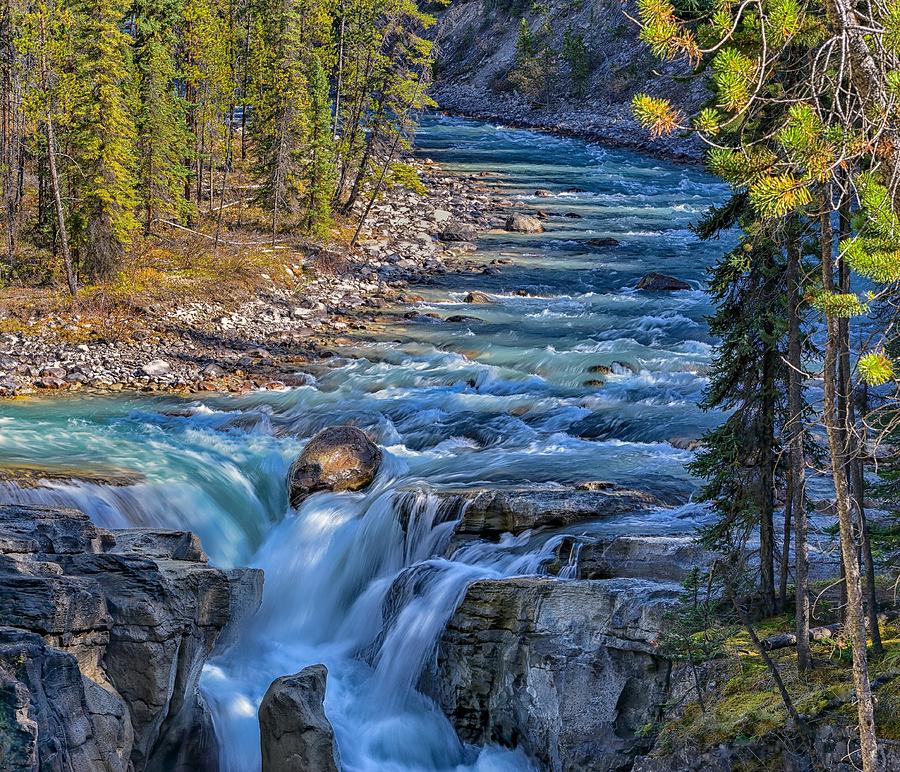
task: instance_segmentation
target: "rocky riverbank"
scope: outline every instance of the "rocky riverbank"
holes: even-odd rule
[[[412,299],[407,286],[427,276],[473,267],[469,255],[479,232],[501,225],[509,202],[485,184],[483,176],[450,176],[429,160],[417,164],[424,192],[394,186],[372,209],[363,238],[353,251],[337,245],[288,256],[284,268],[293,279],[288,287],[273,280],[251,298],[238,304],[209,298],[152,307],[118,339],[71,343],[82,322],[75,312],[26,319],[13,331],[0,332],[0,396],[79,390],[117,391],[128,389],[183,392],[213,390],[242,392],[260,388],[277,389],[307,383],[307,366],[331,355],[330,347],[364,331],[376,321],[376,313],[392,304]]]

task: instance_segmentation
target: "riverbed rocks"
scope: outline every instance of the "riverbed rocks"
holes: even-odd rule
[[[491,296],[483,292],[475,290],[476,291],[471,291],[464,297],[464,302],[468,304],[489,304],[493,302]]]
[[[278,678],[269,687],[259,707],[260,741],[262,760],[262,772],[339,772],[333,729],[325,714],[324,706],[327,672],[325,665],[317,664],[305,668],[297,674]]]
[[[382,458],[381,450],[362,430],[352,426],[338,426],[323,430],[312,438],[292,465],[288,475],[290,505],[297,508],[305,498],[317,492],[328,491],[336,492],[361,490],[370,484],[377,474]]]
[[[0,507],[0,657],[0,711],[4,711],[5,753],[20,762],[16,769],[80,769],[105,772],[197,769],[215,755],[198,686],[201,667],[236,614],[255,609],[261,599],[262,573],[255,569],[212,569],[191,534],[132,529],[118,533],[96,527],[79,511],[7,505]]]
[[[478,231],[473,225],[465,223],[453,222],[445,225],[439,234],[439,240],[446,242],[474,242],[478,236]]]
[[[531,234],[542,233],[545,229],[540,219],[534,216],[523,214],[512,214],[506,219],[504,227],[506,231]]]
[[[687,290],[691,289],[691,285],[688,283],[675,277],[655,272],[650,272],[641,278],[636,285],[636,289],[647,291],[674,291]]]
[[[627,769],[635,755],[646,748],[640,728],[657,719],[667,697],[670,662],[658,652],[658,640],[665,616],[677,604],[678,586],[635,579],[614,579],[603,581],[563,581],[547,578],[532,577],[479,581],[470,586],[439,641],[434,667],[423,676],[421,686],[445,712],[463,741],[476,744],[491,743],[521,748],[544,769],[560,772]]]

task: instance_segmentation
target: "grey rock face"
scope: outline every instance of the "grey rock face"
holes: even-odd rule
[[[657,654],[656,643],[664,615],[677,602],[677,586],[630,579],[599,581],[562,581],[540,577],[480,581],[471,586],[440,640],[434,669],[423,677],[422,687],[443,709],[464,741],[522,747],[541,767],[558,772],[624,769],[642,748],[638,728],[657,717],[668,692],[669,662]]]
[[[259,709],[260,735],[263,772],[337,772],[339,765],[336,759],[333,729],[324,712],[324,705],[327,671],[324,665],[312,665],[294,675],[278,678],[272,683],[264,696]]]
[[[381,450],[362,430],[351,426],[339,426],[323,430],[313,437],[292,465],[289,474],[289,494],[291,505],[297,507],[307,496],[320,491],[356,491],[368,486],[375,479],[381,460]]]
[[[261,572],[250,568],[225,571],[210,567],[193,534],[136,529],[115,533],[95,527],[83,512],[4,505],[0,509],[0,624],[0,706],[9,719],[0,732],[8,757],[27,759],[21,769],[76,770],[182,770],[202,768],[197,740],[202,734],[203,708],[198,689],[200,670],[239,607],[257,607],[261,597]]]
[[[716,555],[698,545],[694,537],[688,536],[621,536],[611,540],[585,541],[578,547],[574,539],[565,539],[558,548],[559,562],[563,564],[571,562],[571,554],[577,549],[577,563],[576,576],[580,579],[605,579],[614,577],[643,578],[682,583],[693,568],[708,569]]]

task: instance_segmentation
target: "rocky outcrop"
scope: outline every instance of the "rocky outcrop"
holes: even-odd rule
[[[635,760],[632,772],[734,772],[738,770],[770,769],[775,770],[826,770],[830,772],[855,772],[860,769],[858,729],[852,725],[837,723],[825,723],[815,728],[813,737],[808,741],[796,735],[792,736],[785,731],[779,731],[760,739],[739,738],[732,742],[722,743],[710,750],[702,750],[689,743],[683,747],[660,749],[658,753],[640,757]],[[878,742],[883,770],[900,770],[900,741],[879,738]],[[810,746],[815,752],[815,759],[809,752]]]
[[[621,536],[611,540],[589,540],[566,537],[557,548],[557,561],[550,567],[551,573],[559,573],[562,567],[575,564],[574,577],[581,579],[606,579],[614,577],[654,579],[682,583],[694,568],[707,571],[716,556],[698,544],[694,536]]]
[[[678,587],[628,578],[603,581],[563,581],[546,578],[517,578],[481,581],[471,585],[440,640],[434,667],[423,676],[421,687],[437,701],[465,742],[480,744],[489,742],[523,749],[544,768],[556,772],[623,770],[643,747],[640,728],[657,717],[666,698],[670,665],[657,651],[657,641],[665,614],[677,603]]]
[[[542,233],[545,229],[539,218],[530,215],[520,214],[512,214],[505,220],[505,230],[510,232],[531,233]]]
[[[261,597],[262,573],[254,569],[221,570],[211,567],[192,533],[135,529],[116,533],[95,527],[83,512],[3,505],[0,509],[0,629],[0,710],[4,711],[0,753],[20,761],[16,769],[153,770],[175,771],[202,768],[214,751],[197,686],[202,666],[238,610],[255,609]]]
[[[357,491],[367,486],[375,479],[381,460],[381,450],[362,430],[351,426],[338,426],[323,430],[312,438],[292,465],[288,474],[290,505],[296,507],[311,494],[323,491]]]
[[[325,714],[324,705],[327,671],[324,665],[312,665],[294,675],[278,678],[270,685],[260,705],[259,712],[262,772],[338,772],[333,729]]]
[[[665,505],[663,501],[648,493],[612,485],[601,489],[583,490],[568,488],[528,488],[449,490],[434,492],[437,497],[464,501],[464,509],[450,545],[451,551],[461,544],[472,539],[496,539],[505,533],[517,534],[524,531],[566,526],[579,522],[604,518]]]
[[[684,281],[671,276],[654,272],[651,272],[642,277],[636,285],[636,289],[647,291],[672,291],[687,290],[691,289],[691,285]]]

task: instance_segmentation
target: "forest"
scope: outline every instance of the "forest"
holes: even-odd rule
[[[63,277],[73,295],[80,283],[112,280],[140,240],[167,229],[202,227],[219,245],[227,203],[237,194],[274,243],[282,231],[295,228],[314,237],[328,234],[333,212],[350,212],[373,180],[404,173],[385,158],[406,142],[412,114],[425,104],[431,45],[422,35],[433,20],[413,2],[355,3],[166,0],[162,2],[11,2],[3,4],[0,37],[3,53],[2,156],[6,278]]]

